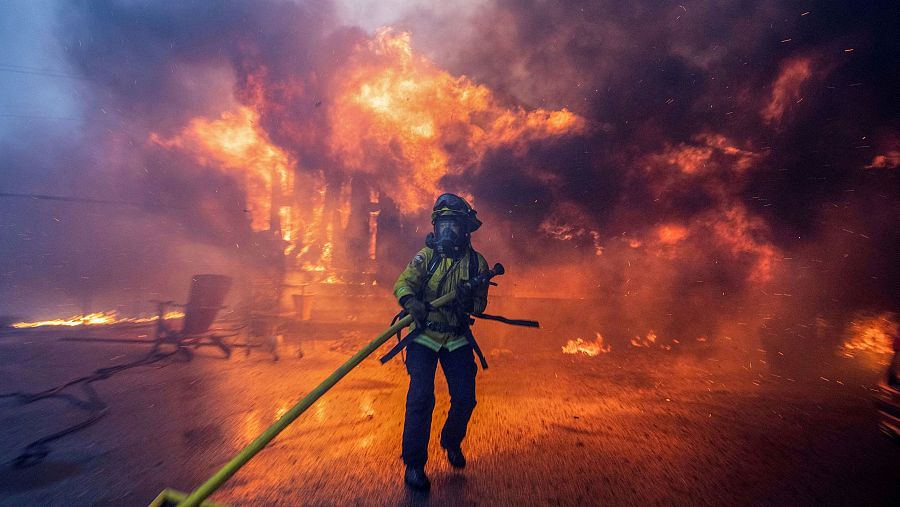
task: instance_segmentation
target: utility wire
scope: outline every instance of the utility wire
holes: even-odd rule
[[[113,204],[131,206],[141,206],[141,204],[132,202],[95,199],[69,196],[62,196],[39,194],[22,194],[16,193],[0,192],[0,197],[26,198],[36,200],[47,200],[69,202],[78,202],[100,204]]]
[[[4,64],[0,64],[0,72],[6,72],[33,75],[38,75],[52,77],[57,77],[81,80],[86,80],[88,78],[51,69],[43,69],[32,67],[14,65]]]
[[[153,203],[145,203],[111,200],[107,200],[69,196],[64,196],[40,194],[26,194],[18,193],[0,192],[0,198],[21,198],[35,200],[41,200],[98,204],[106,204],[136,207],[143,207],[151,205]],[[161,204],[159,205],[169,209],[193,209],[192,206],[183,205]],[[241,207],[237,208],[224,207],[224,211],[233,211],[250,212],[250,208]]]
[[[32,115],[17,114],[5,113],[1,113],[0,117],[14,118],[31,119],[63,120],[75,121],[79,121],[79,118],[67,117],[46,116]]]
[[[67,74],[67,72],[56,69],[43,67],[36,67],[5,63],[0,62],[0,67],[7,67],[11,68],[29,70],[51,72],[63,74]]]

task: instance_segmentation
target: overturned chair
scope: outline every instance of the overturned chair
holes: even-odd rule
[[[210,328],[224,304],[225,298],[232,284],[232,280],[229,276],[210,274],[200,274],[192,278],[187,304],[183,305],[177,304],[172,301],[154,301],[157,305],[158,317],[153,351],[157,351],[165,345],[174,345],[190,359],[194,356],[192,350],[204,346],[215,346],[222,350],[226,358],[230,357],[232,348],[223,339],[234,335],[216,335]],[[169,307],[184,307],[183,325],[181,330],[175,330],[166,325],[165,316]]]

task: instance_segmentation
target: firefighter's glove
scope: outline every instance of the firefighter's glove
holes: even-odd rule
[[[456,290],[456,303],[465,313],[472,313],[474,310],[474,289],[469,283],[460,283]]]
[[[412,316],[418,328],[423,328],[427,319],[428,313],[427,305],[422,301],[412,296],[405,296],[401,303],[408,314]]]

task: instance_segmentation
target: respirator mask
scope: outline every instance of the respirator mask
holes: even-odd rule
[[[450,218],[436,220],[434,224],[434,232],[428,234],[426,238],[426,246],[432,248],[440,255],[448,257],[457,257],[469,246],[469,234],[464,225],[458,220]]]
[[[476,217],[477,213],[464,199],[454,194],[446,193],[438,197],[432,210],[431,219],[434,226],[434,232],[428,234],[426,238],[426,245],[442,256],[457,258],[470,247],[470,235],[483,224]]]

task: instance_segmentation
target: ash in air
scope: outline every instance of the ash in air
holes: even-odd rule
[[[828,328],[797,343],[831,351],[838,349],[855,322],[881,318],[896,322],[898,271],[891,251],[897,240],[897,169],[900,151],[892,60],[896,52],[893,5],[885,1],[856,5],[719,2],[568,2],[561,5],[501,1],[468,3],[461,11],[399,5],[382,27],[356,26],[373,7],[364,3],[296,2],[61,2],[40,13],[53,29],[38,43],[55,48],[56,67],[10,63],[3,71],[12,98],[21,92],[23,74],[51,82],[68,97],[67,120],[52,121],[52,111],[4,117],[2,189],[8,194],[65,196],[113,202],[74,202],[3,196],[0,290],[7,319],[45,319],[98,310],[141,315],[148,295],[178,295],[191,273],[208,271],[243,277],[280,276],[290,285],[337,283],[386,286],[425,233],[419,228],[435,195],[449,190],[469,198],[494,226],[480,240],[485,255],[518,266],[501,295],[597,299],[601,308],[580,333],[586,339],[600,332],[610,344],[644,343],[651,333],[662,344],[719,340],[738,324],[764,335],[773,329],[799,336],[804,325]]]
[[[0,453],[0,505],[145,505],[165,487],[193,488],[276,421],[308,412],[229,483],[202,490],[233,505],[418,505],[403,480],[438,504],[898,505],[900,460],[879,431],[897,436],[900,184],[896,2],[473,0],[438,5],[420,0],[235,0],[222,3],[163,0],[14,0],[0,10],[0,284]],[[410,333],[378,362],[365,359],[407,325]],[[431,420],[446,414],[448,423],[430,439]]]

